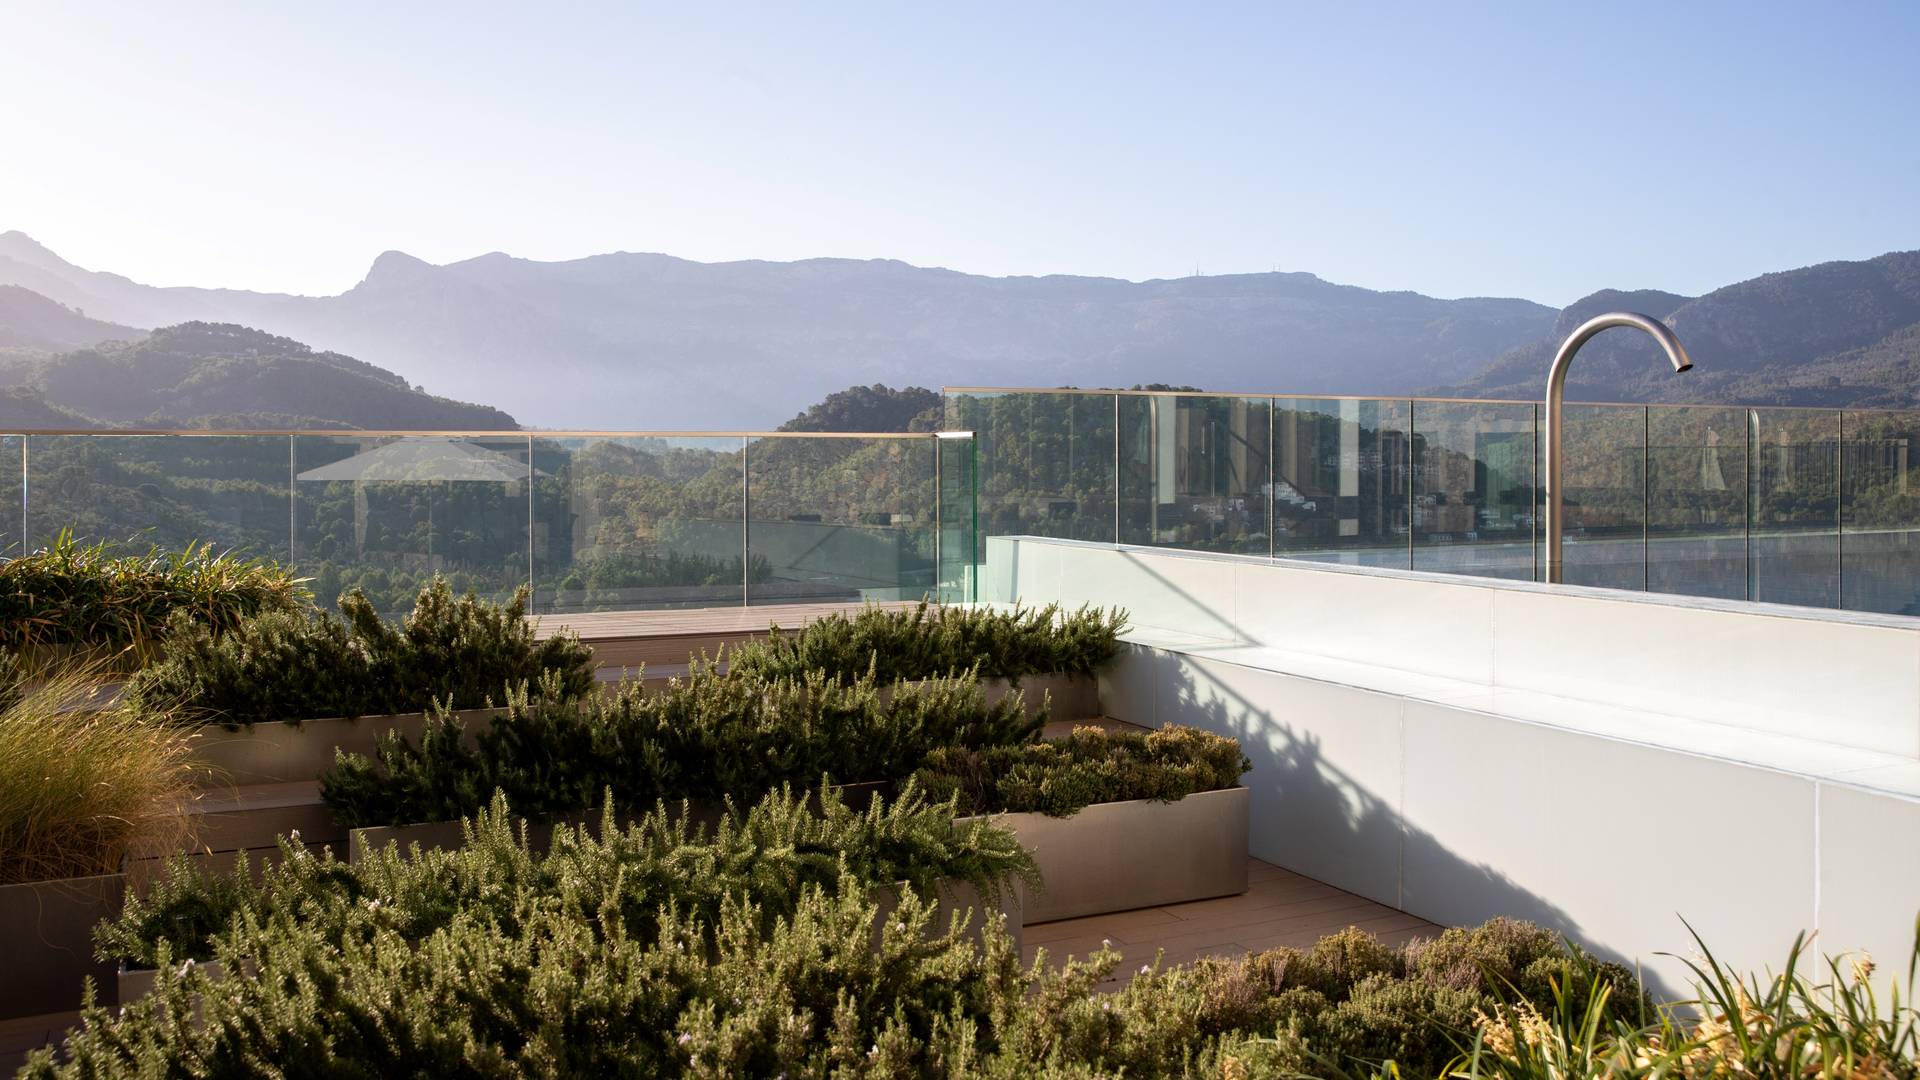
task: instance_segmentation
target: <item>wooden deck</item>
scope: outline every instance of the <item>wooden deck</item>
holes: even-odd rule
[[[1355,925],[1396,946],[1416,937],[1432,937],[1444,929],[1431,922],[1252,858],[1248,894],[1033,925],[1024,928],[1024,958],[1029,964],[1043,947],[1051,963],[1059,965],[1069,957],[1084,958],[1109,941],[1124,957],[1113,976],[1101,985],[1103,989],[1118,989],[1160,954],[1167,965],[1187,964],[1201,957],[1236,957],[1283,946],[1307,948],[1324,936]]]
[[[717,655],[723,647],[768,635],[772,625],[789,630],[828,615],[855,613],[869,606],[900,609],[915,605],[899,602],[875,604],[833,603],[714,607],[540,615],[536,633],[542,638],[572,628],[594,650],[596,661],[603,670],[641,667],[683,670],[690,657]]]

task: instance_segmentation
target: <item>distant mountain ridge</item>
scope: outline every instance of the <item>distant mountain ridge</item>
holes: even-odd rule
[[[151,287],[73,266],[18,232],[0,234],[0,282],[16,281],[96,317],[152,326],[191,318],[242,323],[354,355],[461,398],[510,403],[523,420],[550,426],[625,428],[735,428],[768,426],[849,384],[1125,385],[1174,379],[1219,387],[1337,393],[1402,392],[1410,386],[1469,377],[1494,355],[1537,338],[1551,325],[1554,310],[1522,299],[1442,299],[1332,284],[1308,274],[1251,274],[1138,282],[1086,277],[991,278],[885,260],[825,259],[707,264],[654,254],[618,253],[547,264],[495,253],[439,267],[395,251],[378,257],[361,283],[335,297],[304,297],[225,290]]]
[[[146,331],[90,318],[44,296],[17,285],[0,285],[0,350],[25,350],[54,352],[86,347],[112,340],[132,341],[144,337]]]
[[[1611,330],[1582,349],[1569,372],[1569,398],[1593,400],[1906,408],[1920,405],[1920,250],[1767,274],[1691,298],[1669,293],[1602,291],[1567,307],[1546,337],[1506,352],[1471,379],[1438,387],[1435,392],[1464,396],[1534,399],[1543,394],[1546,371],[1559,342],[1585,319],[1608,310],[1635,310],[1661,319],[1673,328],[1695,362],[1695,370],[1676,378],[1645,336]]]
[[[35,290],[108,325],[161,325],[186,319],[241,323],[353,356],[464,399],[510,404],[523,421],[565,428],[733,429],[767,427],[849,385],[1117,386],[1169,382],[1254,392],[1539,398],[1553,349],[1582,320],[1606,310],[1637,310],[1670,322],[1698,362],[1694,372],[1675,378],[1645,341],[1615,330],[1587,346],[1574,367],[1568,390],[1573,399],[1920,407],[1920,251],[1771,273],[1693,297],[1657,290],[1600,290],[1558,311],[1523,299],[1443,299],[1339,285],[1299,272],[1138,281],[1072,276],[992,278],[886,260],[700,263],[659,254],[617,253],[541,263],[496,253],[439,266],[393,250],[376,257],[363,281],[338,296],[310,297],[226,289],[161,288],[74,266],[19,232],[0,233],[0,281]]]

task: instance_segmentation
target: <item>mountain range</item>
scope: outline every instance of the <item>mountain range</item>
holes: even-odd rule
[[[1576,400],[1696,402],[1840,407],[1912,408],[1920,406],[1920,251],[1907,251],[1861,261],[1834,262],[1760,276],[1694,298],[1650,290],[1597,292],[1564,309],[1544,338],[1507,351],[1472,378],[1436,390],[1458,396],[1538,399],[1544,392],[1545,375],[1559,343],[1587,318],[1612,310],[1633,310],[1659,318],[1673,329],[1696,364],[1694,370],[1676,378],[1657,348],[1643,336],[1617,330],[1602,334],[1581,350],[1569,374],[1568,396]]]
[[[192,320],[243,324],[361,358],[443,393],[511,406],[525,423],[568,428],[763,428],[849,384],[1114,385],[1177,379],[1228,388],[1381,394],[1470,377],[1492,357],[1543,334],[1556,313],[1529,300],[1445,300],[1331,284],[1306,273],[1217,276],[1141,282],[1085,277],[990,278],[884,260],[700,263],[663,255],[619,253],[551,264],[493,254],[438,267],[394,251],[378,257],[361,283],[335,297],[308,297],[229,290],[154,287],[74,266],[19,232],[0,234],[0,283],[18,284],[95,318],[146,327]]]
[[[1116,386],[1173,381],[1219,389],[1315,394],[1416,394],[1537,399],[1555,346],[1582,319],[1620,307],[1666,319],[1690,349],[1697,369],[1676,379],[1645,342],[1616,330],[1584,349],[1569,384],[1573,399],[1915,407],[1920,398],[1920,251],[1772,273],[1694,297],[1650,290],[1601,290],[1559,311],[1524,299],[1446,299],[1338,285],[1298,272],[1139,281],[1069,276],[992,278],[883,260],[701,263],[657,254],[618,253],[562,262],[537,262],[497,253],[439,266],[393,251],[376,258],[363,281],[338,296],[310,297],[226,289],[155,287],[73,265],[20,232],[0,233],[0,351],[70,349],[191,320],[256,328],[338,369],[419,396],[373,412],[441,411],[421,386],[511,408],[520,421],[549,428],[763,429],[849,384]],[[203,382],[140,415],[297,412],[256,395],[222,401]],[[120,402],[101,419],[132,415],[139,403]],[[48,393],[48,402],[87,413],[78,401]],[[256,365],[226,372],[264,384]],[[380,427],[358,415],[337,422]]]

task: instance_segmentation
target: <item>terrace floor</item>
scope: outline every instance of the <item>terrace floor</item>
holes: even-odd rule
[[[1041,947],[1055,964],[1099,950],[1104,939],[1123,955],[1123,960],[1102,989],[1118,989],[1161,952],[1166,965],[1184,964],[1204,956],[1231,958],[1283,946],[1306,947],[1327,935],[1355,925],[1395,947],[1413,938],[1435,936],[1444,928],[1428,921],[1256,859],[1249,859],[1249,891],[1242,895],[1031,925],[1023,930],[1024,959],[1030,963]]]

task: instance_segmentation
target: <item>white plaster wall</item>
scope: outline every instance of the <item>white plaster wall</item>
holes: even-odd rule
[[[1500,688],[1532,692],[1920,759],[1920,620],[1481,579],[1045,540],[994,538],[988,541],[989,563],[1009,588],[1000,599],[1123,606],[1142,631],[1167,631],[1304,653]]]
[[[1684,917],[1722,960],[1751,971],[1779,967],[1796,933],[1817,930],[1817,949],[1829,955],[1865,948],[1889,971],[1906,967],[1920,905],[1920,620],[1643,598],[1383,572],[1352,574],[1244,559],[1015,541],[1003,558],[1044,572],[1022,576],[1021,600],[1132,605],[1141,598],[1141,640],[1100,677],[1103,711],[1146,726],[1187,723],[1239,738],[1253,763],[1251,852],[1262,859],[1442,923],[1469,924],[1502,914],[1535,920],[1646,970],[1668,994],[1691,989],[1683,957],[1696,954]],[[1523,719],[1501,707],[1524,696],[1535,710]],[[1452,691],[1396,671],[1459,680]],[[1198,635],[1222,646],[1180,643],[1166,635]]]
[[[1639,965],[1665,994],[1684,997],[1691,979],[1680,958],[1697,954],[1684,917],[1722,960],[1752,971],[1779,967],[1796,933],[1816,929],[1823,952],[1869,949],[1885,968],[1904,964],[1920,903],[1920,803],[1722,760],[1503,718],[1477,711],[1145,647],[1131,647],[1101,678],[1102,704],[1108,715],[1149,726],[1182,722],[1238,738],[1252,762],[1250,851],[1256,857],[1443,924],[1474,924],[1499,914],[1539,921],[1610,957]]]

